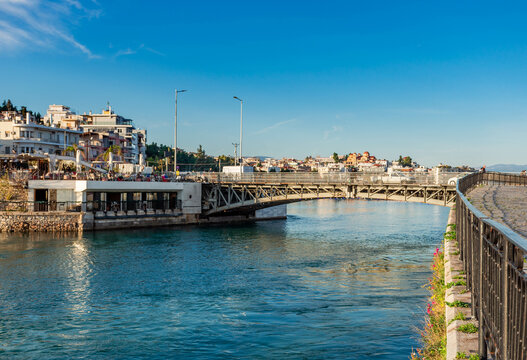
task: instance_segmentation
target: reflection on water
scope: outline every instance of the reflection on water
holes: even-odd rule
[[[321,200],[288,205],[288,221],[273,221],[235,226],[190,227],[113,232],[89,233],[81,236],[40,234],[18,235],[0,234],[0,355],[12,358],[130,358],[294,358],[407,359],[412,347],[418,346],[414,328],[421,317],[426,294],[422,287],[429,275],[428,264],[444,229],[448,209],[420,204],[386,202]]]

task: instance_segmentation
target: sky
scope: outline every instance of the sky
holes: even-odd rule
[[[394,159],[407,155],[429,167],[441,163],[477,166],[501,163],[527,164],[527,4],[519,2],[401,1],[266,1],[0,0],[0,97],[45,114],[48,104],[64,104],[78,112],[101,111],[109,101],[116,113],[133,119],[137,127],[148,129],[148,141],[174,145],[174,89],[187,89],[178,98],[178,147],[193,151],[201,144],[209,155],[234,154],[233,142],[239,142],[240,104],[233,96],[243,98],[243,156],[303,157],[368,151],[380,158]]]

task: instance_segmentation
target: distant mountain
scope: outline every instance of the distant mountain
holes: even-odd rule
[[[269,156],[248,156],[253,158],[257,158],[261,161],[263,161],[269,158],[273,158]]]
[[[487,171],[506,172],[520,172],[523,170],[527,170],[527,165],[506,164],[495,164],[497,165],[492,165],[487,167]]]

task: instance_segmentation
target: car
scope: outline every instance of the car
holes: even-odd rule
[[[460,178],[464,177],[467,174],[461,174],[457,175],[448,179],[447,184],[450,185],[457,185],[458,182]]]

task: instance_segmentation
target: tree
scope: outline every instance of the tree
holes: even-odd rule
[[[400,154],[398,162],[399,164],[400,165],[404,167],[410,167],[412,164],[412,158],[409,156],[402,157]]]
[[[338,163],[339,161],[339,157],[337,153],[335,151],[332,156],[333,159],[335,163]]]
[[[16,111],[17,110],[16,107],[14,107],[10,99],[8,99],[6,105],[6,110],[9,111],[14,111],[12,110]]]
[[[105,152],[99,155],[96,159],[97,160],[102,160],[107,162],[109,160],[110,154],[111,153],[116,154],[114,155],[122,156],[122,150],[120,146],[116,145],[111,145]]]
[[[205,156],[205,151],[203,149],[202,145],[199,145],[198,149],[197,150],[197,157],[200,158],[204,158]]]

